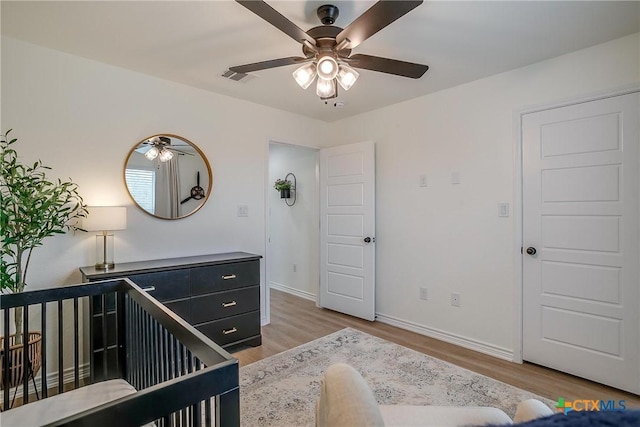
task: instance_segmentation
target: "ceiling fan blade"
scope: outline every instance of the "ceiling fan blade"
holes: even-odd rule
[[[312,60],[314,58],[292,57],[263,61],[255,63],[242,65],[238,66],[230,67],[229,70],[237,73],[241,73],[245,74],[250,72],[284,66],[288,65],[299,64]]]
[[[184,155],[194,156],[194,154],[183,151],[172,147],[164,147],[164,148]]]
[[[305,40],[315,46],[315,40],[304,31],[298,27],[292,22],[262,0],[237,0],[235,1],[288,35],[301,44]]]
[[[413,63],[397,60],[362,54],[358,54],[350,56],[347,61],[349,65],[353,67],[407,77],[417,79],[421,77],[430,68],[426,65]]]
[[[345,39],[349,40],[348,48],[353,49],[365,40],[420,5],[424,1],[406,1],[382,0],[377,2],[338,34],[335,41],[339,44]]]

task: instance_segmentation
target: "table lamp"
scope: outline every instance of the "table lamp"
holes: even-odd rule
[[[106,270],[114,267],[114,235],[108,233],[109,231],[122,230],[126,229],[126,207],[118,206],[89,206],[87,218],[83,220],[83,228],[88,231],[100,231],[103,233],[96,235],[96,257],[97,261],[95,267],[97,269]]]

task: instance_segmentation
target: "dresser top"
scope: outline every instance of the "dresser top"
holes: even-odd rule
[[[258,260],[263,257],[260,255],[242,252],[232,252],[228,253],[224,253],[194,256],[143,261],[116,264],[115,267],[107,270],[96,269],[95,266],[86,266],[79,269],[83,275],[83,279],[106,279],[114,277],[121,277],[127,275],[144,272],[164,271],[179,268],[184,268],[222,264],[233,262],[244,261]]]

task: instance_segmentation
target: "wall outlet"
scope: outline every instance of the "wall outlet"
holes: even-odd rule
[[[461,295],[458,293],[452,293],[451,296],[451,306],[458,307],[462,306],[461,305]]]
[[[498,216],[501,217],[509,217],[509,203],[499,203],[498,208]]]
[[[428,300],[428,292],[427,288],[421,287],[420,290],[420,299],[423,300]]]
[[[293,266],[293,271],[294,273],[297,272],[297,264],[294,263]]]

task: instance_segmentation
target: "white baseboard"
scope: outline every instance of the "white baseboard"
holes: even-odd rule
[[[57,388],[58,386],[58,371],[47,374],[46,380],[48,389]],[[63,371],[63,383],[68,384],[73,383],[75,379],[74,372],[74,368],[70,367]],[[89,363],[79,366],[79,379],[81,380],[90,377]],[[42,392],[41,388],[42,384],[41,379],[42,372],[35,376],[35,381],[38,388],[38,394],[42,399]],[[33,385],[33,381],[30,377],[28,391],[29,395],[35,394],[35,389]],[[23,396],[23,386],[22,384],[18,386],[16,398],[19,398]],[[10,399],[13,398],[14,389],[10,389]]]
[[[269,287],[271,288],[297,296],[314,302],[316,301],[316,295],[311,293],[294,288],[274,282],[269,282]]]
[[[379,313],[376,313],[376,319],[377,321],[433,338],[469,349],[505,360],[513,361],[514,355],[512,350],[475,340],[466,337],[432,328],[412,322]]]

